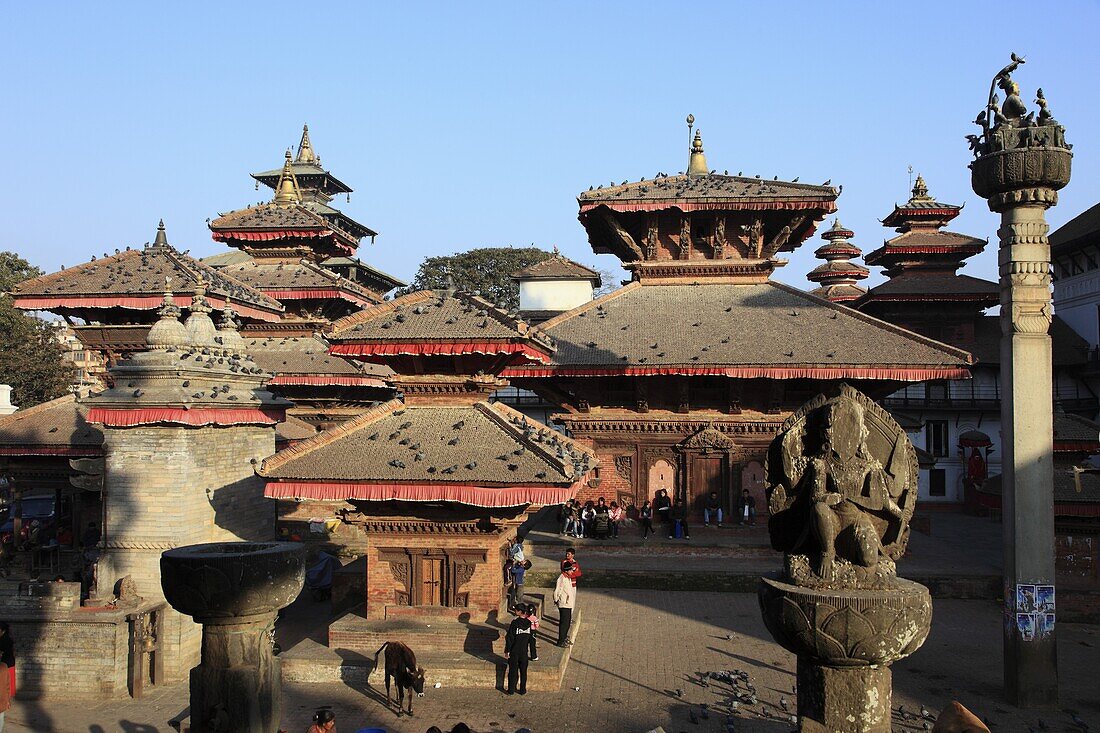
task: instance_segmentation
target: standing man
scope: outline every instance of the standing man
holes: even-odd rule
[[[711,491],[705,501],[704,508],[704,526],[709,527],[712,515],[716,517],[718,527],[721,528],[723,521],[723,511],[721,502],[716,491]]]
[[[567,560],[562,565],[562,571],[556,581],[554,593],[554,601],[559,611],[559,631],[557,645],[562,648],[572,644],[569,638],[573,610],[575,606],[576,590],[574,583],[568,573],[574,569],[573,564]]]
[[[506,694],[511,695],[517,692],[521,695],[526,695],[527,674],[531,642],[532,624],[529,618],[521,614],[512,621],[506,634],[504,654],[508,665]]]
[[[746,488],[742,495],[743,516],[742,521],[743,524],[755,525],[755,499]]]

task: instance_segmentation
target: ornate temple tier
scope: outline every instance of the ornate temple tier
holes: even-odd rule
[[[770,260],[780,251],[792,251],[813,233],[816,223],[836,209],[835,201],[840,191],[827,183],[820,186],[708,172],[701,137],[697,132],[690,154],[688,173],[670,176],[659,172],[654,178],[591,189],[578,195],[579,214],[595,253],[613,253],[625,263],[670,260]]]
[[[304,125],[297,153],[291,165],[291,170],[300,186],[305,199],[327,204],[337,194],[349,194],[354,190],[322,167],[320,158],[313,148],[309,134],[308,125]],[[277,191],[284,169],[277,168],[272,170],[251,174],[256,181]]]
[[[859,280],[866,279],[869,275],[869,270],[861,265],[851,262],[851,258],[860,256],[862,251],[848,240],[855,235],[852,231],[843,227],[838,218],[829,230],[821,235],[828,243],[815,251],[815,256],[826,261],[808,274],[807,279],[820,285],[810,293],[816,295],[832,302],[846,302],[855,300],[865,294],[866,290],[856,284]]]

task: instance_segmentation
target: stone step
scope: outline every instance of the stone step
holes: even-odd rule
[[[307,639],[280,655],[284,683],[344,684],[357,688],[384,691],[384,672],[381,656],[376,670],[372,651],[366,654],[344,648],[333,649]],[[427,695],[437,682],[443,687],[503,689],[506,673],[506,662],[501,654],[491,651],[480,655],[455,651],[426,649],[417,653],[417,663],[426,669]],[[571,656],[572,647],[561,649],[551,644],[551,638],[556,638],[556,629],[547,624],[539,639],[540,660],[530,663],[528,671],[528,689],[534,691],[558,691]],[[575,639],[580,626],[579,617],[573,623],[570,637]]]
[[[349,614],[329,625],[328,647],[372,655],[387,641],[400,641],[409,646],[418,656],[425,650],[482,653],[491,653],[493,643],[504,632],[491,626],[464,623],[455,619],[409,616],[376,621],[369,621],[353,614]]]

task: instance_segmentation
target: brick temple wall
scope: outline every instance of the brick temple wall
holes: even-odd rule
[[[451,536],[407,536],[376,533],[369,536],[369,546],[366,553],[366,617],[377,621],[386,617],[386,608],[397,604],[398,593],[406,589],[406,585],[396,577],[390,563],[380,559],[380,554],[387,549],[412,550],[414,555],[417,549],[456,551],[467,550],[479,550],[485,553],[487,560],[477,564],[473,574],[468,581],[457,588],[458,592],[468,594],[468,606],[455,609],[456,613],[470,612],[472,621],[480,622],[499,612],[504,598],[503,573],[501,554],[509,537],[515,537],[514,529],[499,535]]]

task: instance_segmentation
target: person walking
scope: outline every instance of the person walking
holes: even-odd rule
[[[572,616],[576,598],[576,589],[573,581],[568,574],[573,568],[573,564],[567,561],[562,566],[562,571],[556,580],[553,598],[559,612],[559,628],[557,644],[561,648],[572,644],[568,637],[572,621]]]
[[[509,609],[515,609],[523,600],[523,594],[524,578],[526,570],[525,562],[513,562],[509,571],[511,576],[511,584],[509,590]]]
[[[712,515],[716,518],[718,527],[721,528],[723,523],[723,509],[719,498],[717,492],[713,491],[709,493],[704,504],[704,526],[709,527]]]
[[[755,526],[756,506],[755,499],[746,488],[742,494],[742,523],[747,524],[751,526]]]
[[[504,655],[507,661],[507,686],[505,692],[509,695],[517,693],[521,695],[526,695],[526,687],[532,625],[530,620],[523,615],[518,615],[510,624],[506,634]]]
[[[643,534],[643,540],[647,539],[648,535],[654,531],[653,522],[653,509],[649,500],[645,500],[639,512],[639,517]]]

